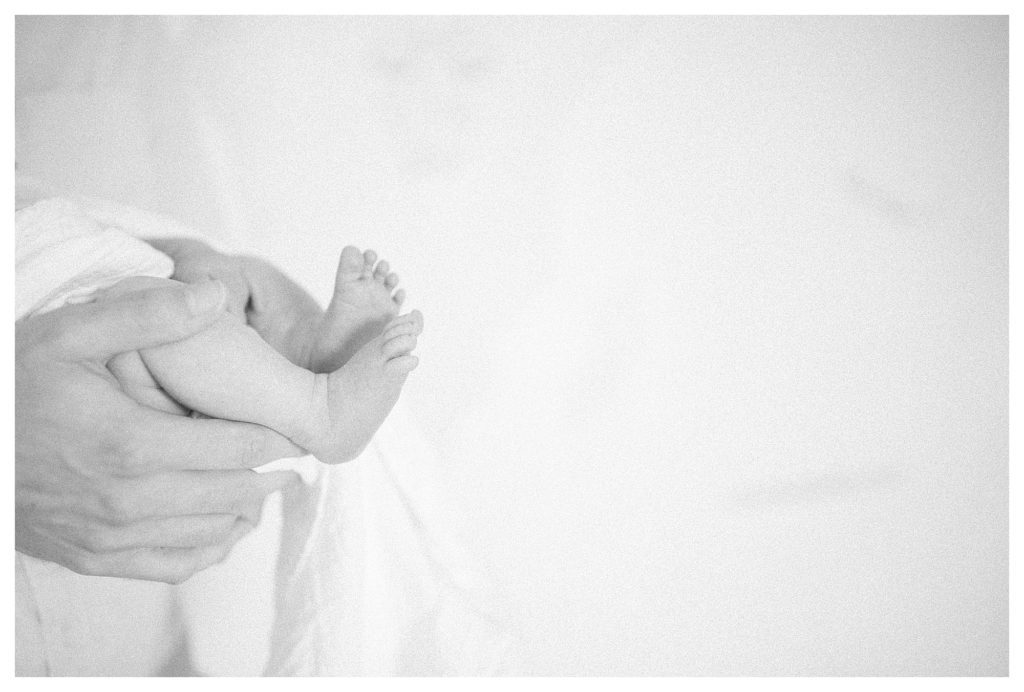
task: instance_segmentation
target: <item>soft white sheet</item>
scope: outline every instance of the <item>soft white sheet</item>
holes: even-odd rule
[[[160,672],[187,636],[175,592],[167,584],[79,575],[54,563],[15,553],[15,658],[17,675],[152,675]],[[123,231],[101,223],[87,214],[83,205],[69,198],[49,198],[15,212],[15,314],[18,319],[47,312],[68,302],[88,301],[95,291],[108,287],[129,276],[169,277],[174,267],[169,258]],[[19,183],[19,192],[34,198],[36,185]]]
[[[489,575],[459,540],[465,518],[438,485],[440,467],[430,448],[402,408],[395,409],[367,449],[355,462],[339,467],[320,466],[312,491],[287,493],[284,498],[282,547],[278,563],[277,609],[266,674],[275,675],[490,675],[514,672],[517,659],[508,606]]]
[[[388,257],[426,320],[421,366],[406,386],[405,401],[443,461],[437,474],[465,508],[467,539],[488,556],[521,610],[525,652],[518,670],[525,673],[952,675],[1005,673],[1007,666],[1007,19],[998,17],[311,17],[25,18],[18,21],[18,165],[76,189],[175,215],[223,246],[267,255],[325,300],[341,245],[371,245]],[[214,584],[203,610],[223,622],[201,663],[208,671],[261,670],[268,647],[273,541],[254,535],[236,553],[252,567],[214,574],[253,592],[249,609],[222,604]]]
[[[270,638],[271,656],[265,672],[272,675],[496,674],[510,669],[512,651],[504,606],[475,561],[455,539],[459,528],[450,522],[452,508],[439,497],[434,457],[411,421],[400,412],[388,418],[365,452],[350,464],[330,468],[312,460],[283,460],[259,469],[296,467],[308,482],[289,493],[284,500],[282,550],[277,569],[277,612]],[[18,553],[16,574],[18,674],[156,675],[185,635],[180,610],[191,614],[195,656],[202,661],[202,631],[212,616],[187,600],[195,589],[178,592],[167,585],[85,576]],[[31,317],[70,302],[79,302],[129,276],[171,276],[172,260],[135,237],[169,235],[175,225],[151,214],[107,202],[63,197],[42,200],[16,212],[16,318]],[[240,587],[229,598],[243,609],[250,595]]]

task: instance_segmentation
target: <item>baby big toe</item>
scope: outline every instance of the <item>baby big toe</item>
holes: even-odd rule
[[[413,333],[418,334],[422,332],[423,324],[423,320],[422,313],[418,310],[414,310],[409,313],[403,314],[396,317],[389,322],[384,329],[384,333],[388,332],[393,328],[401,325],[408,324],[413,325]]]
[[[420,361],[415,355],[403,355],[388,361],[385,365],[386,371],[393,375],[399,376],[403,376],[414,370]]]
[[[385,340],[389,340],[402,335],[417,335],[420,331],[412,320],[407,320],[399,323],[394,324],[386,329],[383,334]]]
[[[383,344],[382,351],[385,360],[389,360],[409,353],[415,348],[417,341],[415,336],[411,334],[403,334],[389,339]]]
[[[339,260],[336,282],[336,286],[359,279],[363,271],[363,255],[356,247],[350,246],[346,246],[342,251]]]

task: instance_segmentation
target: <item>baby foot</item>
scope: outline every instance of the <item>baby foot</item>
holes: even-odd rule
[[[397,314],[405,298],[404,290],[395,291],[399,278],[397,274],[390,272],[388,263],[383,260],[379,261],[373,249],[362,252],[352,246],[343,248],[339,261],[333,297],[325,314],[311,350],[310,367],[315,372],[332,372],[351,358],[361,347],[380,334],[385,325]]]
[[[300,443],[322,461],[332,464],[341,463],[355,458],[362,452],[397,401],[406,377],[418,365],[418,358],[411,354],[424,325],[420,311],[414,311],[390,321],[381,333],[364,345],[339,369],[327,375],[317,375],[318,379],[326,377],[326,386],[319,389],[326,398],[319,404],[327,416],[321,419],[322,430],[315,434],[316,441],[311,444]]]

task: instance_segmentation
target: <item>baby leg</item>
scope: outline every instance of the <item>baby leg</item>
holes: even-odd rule
[[[326,462],[337,463],[355,458],[365,447],[395,403],[408,373],[417,365],[417,359],[411,353],[423,324],[419,312],[391,320],[380,335],[361,348],[345,365],[332,373],[316,375],[291,363],[236,317],[228,314],[203,332],[181,341],[141,351],[142,362],[158,384],[179,404],[213,417],[257,423],[276,430]],[[131,279],[116,286],[116,291],[142,290],[166,279]]]
[[[312,373],[292,364],[272,348],[236,316],[228,314],[199,334],[177,342],[140,351],[141,359],[145,370],[162,389],[179,404],[212,417],[257,423],[276,430],[289,437],[304,429],[306,419],[310,418],[315,379]],[[172,280],[147,277],[134,277],[121,282],[103,294],[109,296],[142,290],[166,284]],[[140,389],[140,373],[126,354],[113,360],[115,375],[127,376],[131,387]]]

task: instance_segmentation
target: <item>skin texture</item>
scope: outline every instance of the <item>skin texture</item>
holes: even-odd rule
[[[241,277],[243,262],[210,251],[216,262],[190,246],[191,255],[176,258],[187,272],[195,261],[202,269],[192,273],[201,283],[146,290],[107,301],[68,306],[16,323],[16,550],[57,563],[82,574],[126,577],[177,583],[224,559],[236,541],[258,523],[264,497],[299,479],[292,472],[254,473],[251,469],[278,458],[301,454],[289,440],[260,425],[208,419],[198,420],[151,409],[128,398],[104,365],[114,354],[168,344],[201,332],[228,310],[226,284]],[[261,267],[264,282],[289,288],[291,295],[274,289],[279,322],[266,310],[259,315],[272,335],[286,335],[300,311],[317,304],[267,264]]]
[[[396,318],[405,298],[405,291],[397,288],[400,279],[374,251],[347,246],[341,252],[332,299],[326,312],[298,286],[270,264],[254,257],[226,257],[199,241],[168,238],[149,241],[176,261],[176,281],[224,280],[229,289],[229,315],[198,336],[143,353],[144,366],[136,354],[124,354],[108,365],[129,390],[132,382],[148,379],[149,393],[160,390],[167,411],[181,404],[214,417],[257,422],[279,431],[327,463],[342,463],[359,455],[394,404],[406,376],[419,362],[411,353],[424,324],[419,310]],[[151,397],[136,396],[140,401],[151,402]],[[302,369],[289,368],[286,360]],[[143,395],[145,386],[134,390]]]
[[[397,315],[405,299],[405,290],[397,288],[399,277],[371,250],[361,253],[349,246],[341,254],[334,298],[326,311],[304,290],[270,263],[259,258],[245,255],[231,256],[220,253],[200,241],[182,238],[155,238],[147,242],[175,260],[175,273],[172,278],[189,284],[214,279],[222,281],[228,289],[228,312],[239,317],[276,351],[298,366],[320,374],[339,369],[362,346],[381,331],[386,324]]]
[[[227,315],[198,334],[170,344],[118,355],[106,365],[127,393],[142,404],[182,414],[181,406],[213,418],[256,423],[280,432],[327,464],[348,462],[361,452],[396,402],[406,377],[417,361],[411,353],[423,324],[417,311],[376,328],[377,336],[364,344],[334,372],[317,374],[293,364],[270,346],[255,331],[233,315]],[[132,276],[108,290],[99,300],[168,284],[174,280]],[[388,300],[387,289],[382,282],[378,286]],[[328,310],[328,314],[342,315],[338,310]],[[331,331],[344,332],[344,324]]]

